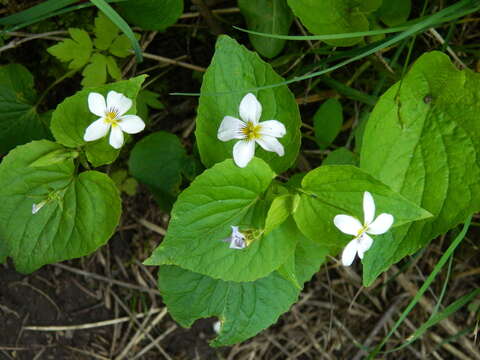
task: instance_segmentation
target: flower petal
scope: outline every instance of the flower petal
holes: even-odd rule
[[[385,213],[382,213],[369,225],[366,231],[370,234],[377,235],[383,234],[384,233],[388,231],[392,225],[394,221],[393,215]]]
[[[138,116],[134,115],[123,115],[118,122],[118,126],[120,127],[122,131],[127,133],[130,134],[135,134],[140,132],[145,128],[145,124],[143,120]]]
[[[133,101],[122,94],[112,90],[107,94],[107,98],[106,103],[108,111],[116,112],[118,117],[124,115],[132,106]]]
[[[282,156],[284,155],[284,150],[283,146],[275,137],[266,135],[264,135],[260,137],[262,138],[256,140],[256,141],[264,150],[277,153],[277,155]]]
[[[275,120],[268,120],[260,123],[261,127],[261,131],[259,132],[263,135],[266,135],[276,137],[283,137],[286,133],[286,129],[284,125],[284,124],[279,121]]]
[[[357,240],[357,238],[356,238],[352,240],[351,240],[344,249],[342,253],[341,261],[344,266],[350,266],[353,262],[357,253],[357,251],[359,244]]]
[[[32,214],[36,214],[46,203],[46,201],[41,201],[41,202],[36,204],[32,204]]]
[[[336,215],[333,221],[336,227],[341,231],[346,234],[357,236],[359,232],[362,228],[362,225],[359,220],[351,216],[347,215]]]
[[[240,117],[243,121],[247,122],[251,121],[255,124],[257,124],[261,116],[262,111],[262,107],[260,103],[257,99],[255,95],[251,93],[249,93],[243,97],[239,106],[239,111]]]
[[[242,168],[248,165],[254,155],[255,151],[255,141],[247,141],[241,140],[236,143],[233,148],[233,155],[234,161],[236,165]]]
[[[218,130],[217,136],[219,140],[224,141],[228,141],[234,139],[244,139],[245,135],[241,131],[245,124],[242,120],[229,116],[225,116],[222,121]]]
[[[101,117],[105,116],[106,111],[107,107],[106,106],[105,99],[102,95],[98,93],[93,92],[88,94],[88,105],[90,112],[91,112],[96,115]]]
[[[364,233],[359,240],[358,253],[358,255],[360,259],[363,259],[364,253],[369,250],[373,243],[373,239],[371,237]]]
[[[375,210],[375,205],[374,200],[371,194],[367,191],[365,192],[364,193],[363,201],[364,219],[364,224],[369,224],[374,220]]]
[[[110,145],[116,149],[117,149],[121,148],[124,142],[124,136],[122,131],[120,127],[118,126],[113,126],[110,134],[109,141]]]
[[[84,141],[94,141],[106,136],[110,127],[109,123],[105,122],[103,118],[100,118],[95,121],[91,124],[89,125],[85,131],[84,137]]]

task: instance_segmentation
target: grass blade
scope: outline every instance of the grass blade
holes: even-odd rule
[[[28,22],[54,12],[64,7],[76,2],[76,0],[48,0],[25,10],[0,19],[0,25],[17,25],[21,23]]]
[[[418,302],[425,292],[430,286],[438,274],[451,256],[453,256],[454,251],[463,240],[470,226],[472,216],[471,214],[465,222],[462,230],[450,245],[434,268],[432,272],[425,281],[415,296],[401,315],[390,331],[369,355],[368,359],[374,359],[381,349],[392,335],[403,322],[414,307]]]

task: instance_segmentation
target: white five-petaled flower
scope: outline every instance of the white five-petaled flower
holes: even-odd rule
[[[130,134],[137,134],[145,128],[145,124],[141,118],[135,115],[124,115],[132,107],[132,100],[120,93],[113,91],[109,91],[106,99],[101,94],[93,92],[88,95],[88,104],[90,112],[100,117],[87,127],[84,136],[84,141],[94,141],[106,136],[111,127],[109,141],[110,145],[118,150],[124,143],[124,137],[123,132]]]
[[[393,223],[394,219],[392,215],[387,213],[382,213],[375,220],[375,203],[372,195],[368,192],[364,192],[363,202],[364,218],[364,222],[363,226],[358,219],[348,215],[337,215],[334,219],[334,223],[337,228],[344,233],[355,236],[355,238],[349,242],[342,252],[342,264],[345,266],[350,266],[353,262],[357,253],[360,259],[363,259],[363,255],[373,245],[373,239],[367,234],[378,235],[383,234],[389,230]]]
[[[229,242],[230,244],[229,248],[234,249],[244,249],[246,246],[245,235],[239,231],[239,227],[237,226],[231,226],[232,232],[231,236],[225,239],[222,240],[225,242]]]
[[[225,116],[220,125],[217,136],[220,141],[229,141],[235,139],[240,140],[233,146],[233,158],[237,166],[244,168],[249,163],[254,156],[255,150],[255,143],[258,143],[264,150],[277,153],[280,157],[284,155],[284,150],[283,145],[276,139],[283,137],[286,133],[286,128],[282,123],[276,120],[270,120],[259,122],[262,111],[262,106],[253,93],[249,93],[240,101],[239,110],[240,119],[230,116]]]

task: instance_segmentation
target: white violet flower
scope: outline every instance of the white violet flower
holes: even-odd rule
[[[363,259],[364,253],[373,245],[373,239],[367,234],[375,235],[379,235],[388,231],[394,222],[394,218],[391,214],[385,213],[380,214],[375,220],[375,203],[372,195],[368,192],[364,192],[363,202],[364,218],[364,222],[363,226],[358,219],[348,215],[336,215],[333,221],[336,227],[344,233],[355,236],[355,238],[349,242],[342,252],[342,264],[345,266],[350,266],[353,262],[357,253],[360,259]]]
[[[42,202],[32,204],[32,214],[36,214],[46,203],[47,202],[45,199],[44,201],[40,201]]]
[[[239,227],[237,226],[231,226],[232,232],[231,236],[225,239],[222,240],[225,242],[229,242],[230,244],[229,248],[234,249],[244,249],[246,246],[245,235],[239,231]]]
[[[254,156],[255,150],[255,143],[258,143],[264,150],[277,153],[280,157],[284,155],[284,150],[283,145],[276,139],[283,137],[286,133],[286,128],[282,123],[276,120],[270,120],[259,122],[262,111],[262,106],[253,93],[249,93],[240,101],[239,110],[240,119],[230,116],[225,116],[220,125],[217,136],[219,140],[226,142],[235,139],[240,140],[233,146],[233,158],[237,166],[242,167],[246,167]]]
[[[141,118],[135,115],[124,115],[132,106],[132,100],[120,93],[113,91],[109,91],[107,95],[106,99],[101,94],[93,92],[88,95],[88,104],[90,112],[100,117],[87,127],[84,136],[84,141],[94,141],[106,136],[111,127],[109,141],[110,145],[116,149],[120,149],[124,142],[124,137],[123,132],[130,134],[135,134],[140,132],[145,128],[145,124]]]

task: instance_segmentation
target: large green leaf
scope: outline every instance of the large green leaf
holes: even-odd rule
[[[0,154],[4,154],[16,146],[37,139],[41,139],[49,136],[48,130],[41,120],[35,106],[37,95],[34,88],[34,80],[32,75],[24,66],[17,64],[11,64],[0,67]]]
[[[159,288],[170,313],[182,326],[188,327],[196,320],[200,318],[215,316],[219,317],[222,323],[221,332],[212,344],[216,346],[230,345],[247,339],[275,322],[279,316],[289,308],[297,298],[301,287],[307,281],[318,271],[321,265],[326,260],[327,249],[317,243],[306,238],[296,228],[293,233],[299,240],[295,251],[287,260],[290,264],[292,275],[297,285],[293,284],[291,279],[285,279],[285,275],[275,272],[253,282],[235,282],[218,280],[174,266],[161,266],[159,272]]]
[[[232,149],[236,141],[221,142],[217,137],[218,128],[224,117],[228,115],[239,118],[239,105],[242,99],[250,89],[283,81],[281,77],[274,72],[270,65],[261,60],[257,54],[249,51],[228,36],[220,36],[216,45],[216,50],[212,62],[204,76],[198,110],[196,134],[197,141],[202,161],[208,167],[227,158],[232,158]],[[256,95],[263,108],[262,115],[260,121],[275,119],[281,122],[285,125],[287,132],[285,136],[279,139],[285,149],[285,155],[281,157],[274,153],[265,151],[257,145],[256,155],[268,162],[275,172],[280,173],[288,169],[296,159],[300,144],[300,117],[298,108],[293,95],[286,85],[259,91]]]
[[[182,180],[182,174],[187,164],[188,158],[185,149],[176,135],[161,131],[149,135],[137,143],[131,152],[129,160],[129,169],[131,174],[137,179],[149,187],[162,208],[169,211],[179,191]]]
[[[268,235],[262,236],[268,203],[263,198],[263,194],[275,175],[264,161],[255,157],[246,168],[239,168],[231,160],[227,160],[207,170],[193,181],[189,188],[181,193],[173,208],[170,222],[166,237],[146,264],[153,265],[172,264],[219,279],[237,281],[252,281],[267,275],[280,266],[289,254],[293,252],[297,240],[293,234],[295,227],[292,222],[287,222],[273,230]],[[231,226],[240,226],[240,230],[246,232],[252,230],[252,243],[246,248],[241,250],[229,248],[229,244],[222,241],[231,235]]]
[[[369,284],[392,264],[423,247],[432,239],[459,224],[471,213],[480,210],[480,123],[477,118],[480,111],[480,76],[468,70],[458,71],[446,55],[438,52],[431,52],[418,59],[404,79],[391,88],[383,95],[369,118],[364,135],[361,156],[361,167],[396,191],[434,215],[433,219],[408,225],[392,233],[393,240],[375,243],[371,250],[365,255],[364,283]]]
[[[365,1],[351,0],[288,0],[288,4],[296,15],[310,32],[317,35],[338,34],[368,31],[370,26],[368,19],[369,13],[377,9],[381,4],[383,0],[369,0]],[[362,41],[362,37],[337,40],[325,40],[326,43],[335,46],[350,46]]]
[[[89,254],[105,243],[111,236],[119,220],[121,209],[121,201],[115,185],[105,174],[89,170],[76,176],[74,163],[71,158],[42,167],[42,159],[51,158],[50,154],[63,150],[62,145],[43,140],[34,142],[18,147],[7,155],[0,165],[0,238],[4,239],[8,245],[8,253],[13,259],[18,271],[26,273],[34,271],[44,265]],[[44,205],[36,214],[32,214],[32,206],[44,202]]]
[[[183,0],[129,0],[119,4],[123,16],[130,22],[146,30],[158,30],[162,31],[175,23],[182,13],[184,7]]]
[[[255,1],[247,0],[238,0],[238,5],[247,23],[248,29],[255,31],[272,34],[287,35],[293,20],[293,15],[285,0],[259,0]],[[285,44],[286,40],[269,38],[251,34],[249,34],[250,40],[255,49],[262,55],[269,58],[277,56],[282,50]]]
[[[339,251],[352,237],[341,232],[333,225],[333,218],[339,214],[345,214],[357,217],[363,223],[363,196],[365,191],[369,191],[373,195],[377,210],[376,215],[384,212],[392,214],[395,220],[393,225],[394,227],[431,216],[428,212],[419,207],[399,194],[394,192],[390,188],[359,168],[348,165],[333,165],[329,166],[322,166],[308,173],[302,181],[301,197],[297,208],[294,217],[301,231],[309,238],[330,249],[333,255]]]
[[[117,158],[119,151],[110,146],[108,142],[108,135],[102,139],[92,142],[85,142],[83,138],[86,128],[99,117],[89,111],[88,104],[88,95],[92,92],[96,92],[106,96],[110,90],[114,90],[133,100],[133,107],[127,112],[130,114],[135,114],[135,99],[146,76],[139,76],[132,79],[83,90],[78,92],[74,95],[65,99],[56,109],[52,114],[51,129],[54,136],[57,141],[65,146],[74,148],[81,147],[85,147],[88,160],[95,166],[99,166],[113,162]]]
[[[219,336],[210,343],[214,346],[222,346],[231,345],[245,340],[253,336],[276,321],[281,314],[287,311],[296,300],[299,292],[291,283],[275,273],[252,282],[235,282],[218,280],[175,266],[160,266],[158,278],[159,289],[172,317],[184,327],[189,327],[197,319],[215,316],[220,318],[222,324]]]

